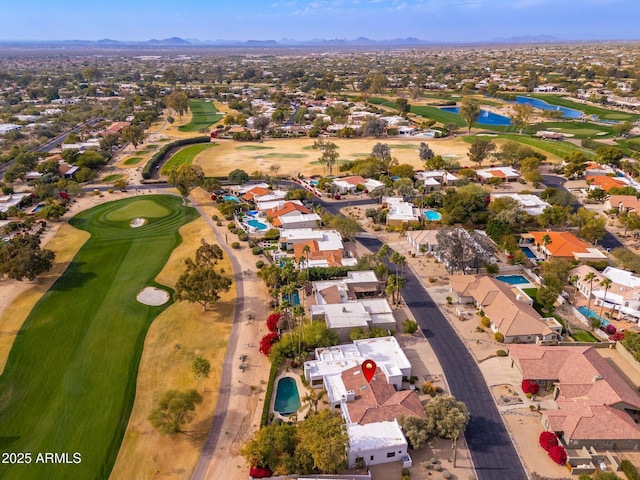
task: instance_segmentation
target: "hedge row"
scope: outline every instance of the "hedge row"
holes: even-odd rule
[[[199,136],[196,137],[178,140],[165,145],[156,153],[152,156],[143,169],[142,174],[143,179],[147,180],[151,178],[153,170],[173,148],[185,145],[204,143],[209,143],[212,139],[208,136]]]
[[[621,469],[625,475],[628,479],[629,480],[637,480],[640,478],[637,471],[636,467],[629,461],[627,460],[623,460],[620,465]]]
[[[264,402],[262,415],[261,420],[261,428],[267,425],[269,417],[271,397],[272,397],[275,380],[275,378],[279,370],[279,366],[276,362],[272,363],[266,392]]]
[[[598,142],[588,138],[586,138],[581,140],[581,146],[583,147],[594,151],[605,144]]]

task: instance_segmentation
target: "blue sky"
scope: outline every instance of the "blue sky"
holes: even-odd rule
[[[563,39],[640,39],[640,1],[636,0],[340,0],[237,0],[233,1],[153,0],[113,0],[97,2],[82,0],[24,0],[3,5],[0,15],[3,27],[0,33],[0,40],[53,40],[74,39],[97,40],[105,38],[120,40],[143,40],[176,36],[204,40],[259,40],[288,38],[299,40],[367,37],[374,39],[386,39],[410,36],[426,40],[454,42],[481,41],[519,36],[550,35]]]

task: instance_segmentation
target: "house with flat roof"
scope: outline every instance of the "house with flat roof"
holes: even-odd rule
[[[509,351],[513,368],[525,379],[537,382],[543,388],[553,389],[557,408],[547,408],[541,411],[541,421],[545,429],[554,432],[569,449],[582,448],[632,450],[640,450],[640,428],[636,421],[640,414],[640,395],[636,388],[632,388],[610,363],[601,356],[594,347],[582,346],[560,346],[548,347],[536,345],[511,345]]]
[[[450,282],[450,291],[455,294],[459,303],[472,303],[478,308],[482,310],[491,323],[490,327],[493,332],[501,332],[504,336],[504,343],[531,343],[561,340],[562,325],[552,317],[544,319],[532,306],[533,300],[520,290],[514,291],[512,286],[486,275],[452,275]]]
[[[321,223],[321,217],[315,213],[305,213],[297,212],[292,214],[277,217],[273,219],[272,224],[275,227],[286,229],[293,229],[312,228],[319,227]]]
[[[415,176],[417,180],[422,181],[429,192],[440,190],[442,186],[454,186],[459,177],[444,170],[430,170],[432,171],[417,172]]]
[[[580,239],[570,232],[536,231],[521,235],[521,243],[528,246],[535,245],[540,253],[547,259],[554,258],[575,259],[579,261],[584,262],[595,260],[605,260],[607,256],[594,247]]]
[[[480,181],[483,183],[493,178],[498,178],[504,181],[508,182],[517,181],[520,177],[520,173],[512,167],[502,166],[497,167],[490,167],[484,169],[476,170],[476,174]]]
[[[508,193],[492,193],[491,196],[493,200],[501,198],[510,198],[518,202],[521,208],[528,214],[534,216],[540,215],[550,205],[535,195],[530,194]]]
[[[307,228],[301,229],[285,229],[281,230],[280,235],[279,242],[281,250],[294,250],[295,244],[301,244],[312,241],[317,241],[319,250],[345,250],[340,233],[334,230],[323,230]]]
[[[382,202],[382,208],[388,208],[388,212],[386,218],[386,225],[393,227],[401,227],[402,225],[415,226],[419,225],[421,223],[420,216],[421,214],[420,209],[416,208],[412,203],[404,201],[404,199],[400,197],[383,197]]]

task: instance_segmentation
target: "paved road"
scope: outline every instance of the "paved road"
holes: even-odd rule
[[[452,395],[465,403],[470,413],[470,421],[465,435],[478,480],[513,480],[528,479],[525,471],[496,406],[494,400],[474,359],[456,332],[433,301],[423,286],[410,269],[405,270],[406,285],[402,291],[402,296],[435,352],[442,367]],[[357,239],[362,245],[372,251],[377,251],[383,243],[370,235],[360,235]]]

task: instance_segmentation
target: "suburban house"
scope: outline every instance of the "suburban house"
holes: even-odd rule
[[[328,267],[355,266],[357,263],[357,258],[353,257],[346,257],[343,249],[322,250],[319,242],[315,240],[311,240],[307,242],[295,244],[293,247],[295,259],[301,269],[317,267]]]
[[[0,213],[5,213],[12,207],[19,208],[23,200],[31,195],[30,193],[11,193],[13,194],[4,195],[0,196]]]
[[[473,303],[491,322],[490,328],[495,332],[501,332],[504,336],[504,343],[530,343],[556,341],[561,339],[562,325],[553,318],[543,318],[532,306],[533,300],[520,290],[514,291],[514,287],[486,275],[451,275],[450,291],[455,294],[459,303]]]
[[[416,416],[425,418],[425,411],[415,390],[402,390],[402,376],[411,377],[411,365],[394,336],[359,340],[349,344],[315,349],[315,359],[304,363],[304,376],[313,388],[324,388],[327,392],[328,402],[332,408],[339,408],[347,426],[349,441],[349,468],[359,465],[372,465],[402,460],[404,466],[411,466],[407,442],[397,420],[401,416]],[[367,359],[375,361],[377,367],[371,382],[367,382],[362,373],[361,365]]]
[[[278,227],[284,229],[298,229],[319,227],[321,223],[321,217],[315,213],[305,213],[297,212],[294,214],[280,216],[273,219],[272,224],[274,227]]]
[[[640,446],[640,428],[636,421],[640,414],[640,395],[636,388],[632,388],[607,360],[602,357],[594,347],[582,346],[547,347],[535,345],[512,345],[509,349],[512,365],[525,379],[537,382],[541,387],[553,390],[557,409],[548,408],[541,411],[541,420],[544,428],[556,434],[569,449],[589,448],[600,449],[639,450]]]
[[[593,306],[603,306],[609,308],[621,315],[630,316],[637,322],[640,318],[640,276],[632,272],[609,266],[601,273],[589,266],[582,265],[572,270],[571,274],[577,276],[576,286],[583,296],[588,298],[592,295],[595,300]],[[613,281],[606,290],[600,283],[606,278]],[[589,273],[595,274],[592,282],[584,279]]]
[[[392,227],[399,227],[406,225],[413,227],[419,225],[421,222],[421,211],[411,203],[404,201],[404,199],[400,197],[383,197],[382,202],[382,208],[388,208],[388,212],[386,218],[386,225]]]
[[[102,136],[105,137],[108,135],[116,135],[118,136],[122,134],[122,130],[126,127],[132,125],[128,122],[123,121],[121,122],[115,122],[110,125],[102,132]]]
[[[556,258],[575,259],[579,261],[584,262],[595,260],[604,260],[608,257],[596,248],[576,237],[573,233],[569,232],[537,231],[521,235],[521,243],[526,246],[535,245],[539,253],[543,255],[545,259]]]
[[[374,179],[366,179],[358,175],[352,176],[344,177],[333,180],[333,185],[336,187],[337,193],[343,194],[348,193],[352,193],[356,191],[358,185],[362,185],[363,190],[371,192],[379,188],[384,188],[384,183]]]
[[[541,200],[538,196],[530,194],[506,193],[492,193],[491,196],[492,200],[503,198],[510,198],[516,201],[527,214],[534,216],[540,215],[545,209],[550,206],[547,202]]]
[[[317,241],[319,250],[339,250],[343,251],[344,247],[340,233],[334,230],[321,230],[306,228],[302,229],[291,229],[281,230],[280,235],[279,242],[281,250],[289,250],[293,251],[296,244],[303,244],[312,241]]]
[[[618,209],[619,213],[622,213],[634,211],[639,214],[640,210],[640,200],[634,195],[612,195],[605,201],[604,205],[607,210]]]
[[[484,169],[477,170],[476,174],[481,182],[481,184],[493,178],[498,178],[502,180],[507,182],[516,181],[521,177],[518,171],[511,167],[503,166],[498,167],[492,167]]]
[[[456,181],[459,179],[456,175],[443,170],[433,170],[431,171],[417,172],[415,176],[417,180],[423,181],[423,182],[428,192],[440,190],[442,186],[454,186]]]
[[[437,234],[439,230],[415,230],[407,232],[407,242],[416,250],[412,251],[417,254],[423,254],[432,253],[437,249],[438,245]]]
[[[372,328],[395,331],[396,323],[392,308],[383,296],[383,284],[377,278],[373,271],[351,271],[346,278],[335,280],[317,281],[312,283],[315,296],[315,305],[310,306],[311,319],[317,321],[324,321],[329,329],[335,332],[342,343],[350,341],[349,335],[353,329],[358,328],[365,330]]]
[[[623,178],[619,177],[613,177],[602,175],[595,176],[587,176],[586,179],[590,190],[600,188],[606,192],[608,192],[613,188],[623,188],[629,186],[628,182],[626,182]]]
[[[256,197],[261,197],[272,193],[274,192],[270,189],[261,185],[257,185],[250,188],[246,191],[242,193],[241,198],[246,201],[254,201]]]

